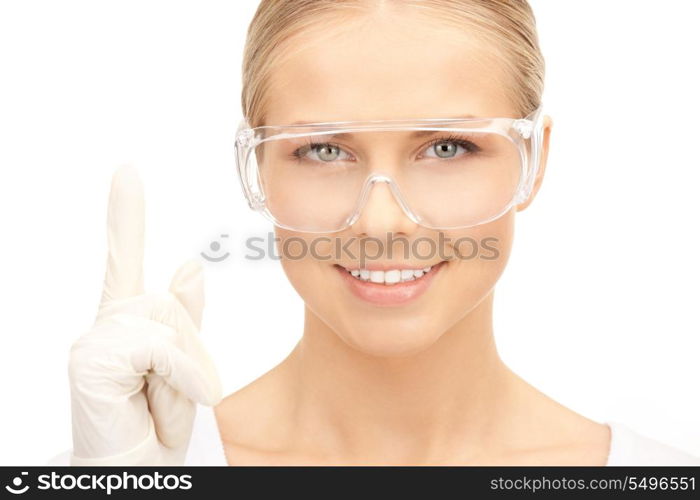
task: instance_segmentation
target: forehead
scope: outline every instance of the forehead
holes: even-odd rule
[[[289,40],[286,46],[280,49],[281,58],[271,72],[268,89],[265,124],[290,124],[297,121],[315,122],[332,121],[454,117],[470,115],[489,117],[515,115],[507,95],[507,76],[494,48],[468,33],[419,17],[401,13],[399,18],[383,15],[347,20],[334,24],[319,22],[320,27]]]

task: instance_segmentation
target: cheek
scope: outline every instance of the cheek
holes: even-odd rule
[[[450,262],[452,269],[449,278],[449,286],[455,293],[447,295],[448,301],[453,309],[461,309],[464,314],[478,304],[493,288],[504,270],[510,255],[513,240],[514,218],[514,211],[510,211],[502,217],[493,222],[465,230],[445,233],[450,239],[451,244],[449,250],[455,258]]]
[[[280,262],[287,277],[293,287],[306,302],[317,302],[329,285],[329,273],[332,261],[327,258],[332,255],[332,243],[321,235],[310,235],[277,228],[275,229],[277,254],[281,257]]]

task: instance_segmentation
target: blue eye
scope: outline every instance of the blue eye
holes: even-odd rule
[[[346,160],[350,158],[337,158],[343,150],[339,145],[331,143],[308,142],[308,143],[298,148],[291,154],[292,158],[299,160],[309,159],[323,163],[328,163],[339,160]],[[307,154],[312,153],[317,154],[317,158],[309,158]]]
[[[429,156],[433,158],[441,158],[448,159],[453,158],[458,147],[463,148],[469,155],[474,154],[479,152],[481,148],[472,142],[459,137],[460,136],[450,136],[437,138],[430,142],[428,149],[435,150],[436,156]],[[435,147],[439,145],[439,149]]]

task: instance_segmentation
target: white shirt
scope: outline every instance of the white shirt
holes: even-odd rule
[[[611,428],[611,440],[609,453],[606,466],[689,465],[700,466],[700,458],[636,432],[625,424],[613,421],[604,422]],[[184,466],[191,466],[213,465],[226,467],[227,463],[214,412],[212,407],[198,405],[192,434]],[[46,465],[70,465],[70,449],[52,458]]]

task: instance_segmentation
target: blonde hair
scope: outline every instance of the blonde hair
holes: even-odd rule
[[[241,101],[243,114],[252,128],[264,124],[270,75],[280,59],[289,53],[290,42],[295,35],[309,31],[329,18],[351,18],[384,6],[417,7],[424,13],[492,44],[499,48],[495,53],[499,55],[510,81],[505,82],[513,107],[523,117],[540,106],[544,83],[544,59],[540,51],[534,15],[527,0],[268,0],[261,0],[248,29],[242,64],[242,90]]]

